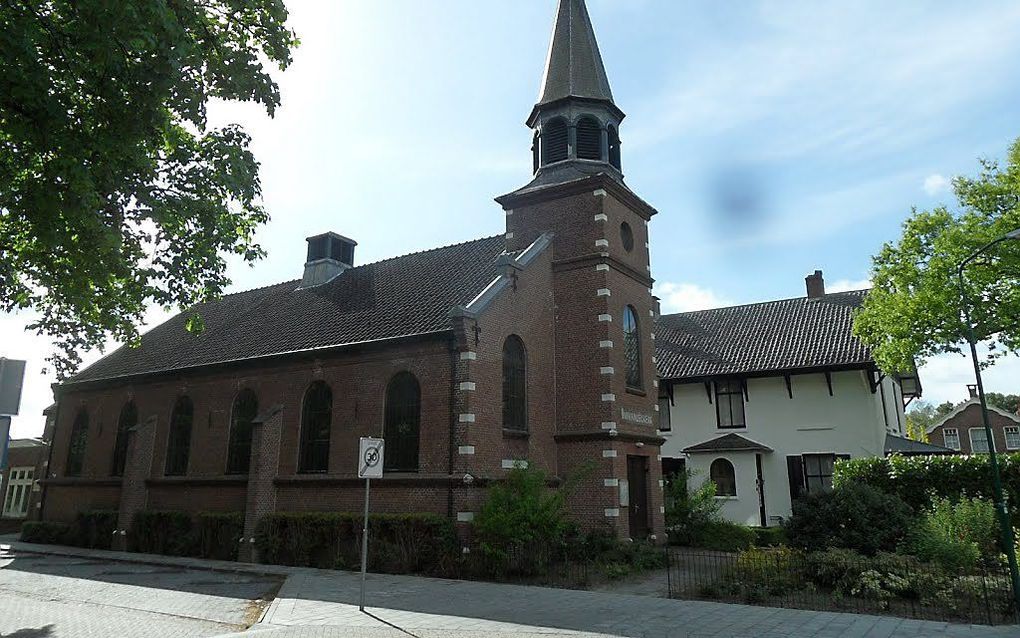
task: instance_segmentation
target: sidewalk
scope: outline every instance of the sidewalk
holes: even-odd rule
[[[721,636],[767,638],[907,638],[934,637],[1015,638],[1020,635],[1018,627],[991,627],[959,625],[884,617],[721,604],[711,602],[670,600],[643,596],[373,574],[367,576],[367,615],[358,611],[360,576],[355,573],[89,550],[11,542],[14,550],[248,573],[286,576],[286,581],[260,622],[243,635],[256,634],[267,638],[344,637],[385,638],[415,636],[429,638],[441,636],[499,638],[503,636],[538,637],[591,635],[596,634],[645,638]]]

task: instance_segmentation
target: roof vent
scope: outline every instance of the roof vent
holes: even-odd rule
[[[332,232],[307,238],[307,258],[300,288],[313,287],[327,283],[349,268],[353,267],[355,241]]]
[[[813,274],[805,277],[807,298],[812,299],[822,298],[825,294],[825,290],[823,274],[822,270],[816,270]]]

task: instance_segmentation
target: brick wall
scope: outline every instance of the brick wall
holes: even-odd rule
[[[929,433],[929,443],[946,447],[944,431],[947,428],[956,428],[959,435],[961,454],[971,454],[972,450],[969,432],[972,428],[984,428],[979,404],[975,403],[968,406],[959,413]],[[989,417],[995,443],[995,450],[1000,453],[1015,452],[1019,450],[1007,448],[1004,428],[1009,427],[1016,427],[1020,425],[1017,419],[1004,416],[994,410],[989,409]]]

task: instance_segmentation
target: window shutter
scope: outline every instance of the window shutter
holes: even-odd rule
[[[801,497],[804,493],[805,489],[803,465],[801,456],[788,456],[787,459],[791,499],[795,500]]]

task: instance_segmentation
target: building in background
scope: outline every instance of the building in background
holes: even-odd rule
[[[989,450],[989,441],[984,427],[976,385],[967,385],[970,398],[927,429],[929,442],[955,451],[961,454],[987,454]],[[989,419],[992,431],[995,450],[1000,453],[1020,451],[1020,416],[988,404]]]
[[[38,518],[38,506],[40,499],[40,489],[38,479],[47,459],[48,445],[39,439],[12,439],[8,451],[7,464],[0,474],[0,531],[5,532],[17,531],[25,520]]]
[[[904,435],[906,404],[921,393],[916,374],[902,377],[883,375],[868,350],[852,333],[853,314],[865,297],[866,290],[826,294],[820,270],[806,278],[807,292],[805,297],[662,316],[656,328],[657,364],[660,376],[660,434],[666,439],[662,447],[664,474],[687,468],[695,472],[695,482],[714,481],[723,516],[734,522],[756,526],[774,525],[791,514],[792,501],[802,495],[830,489],[836,459],[885,455],[887,437]]]

